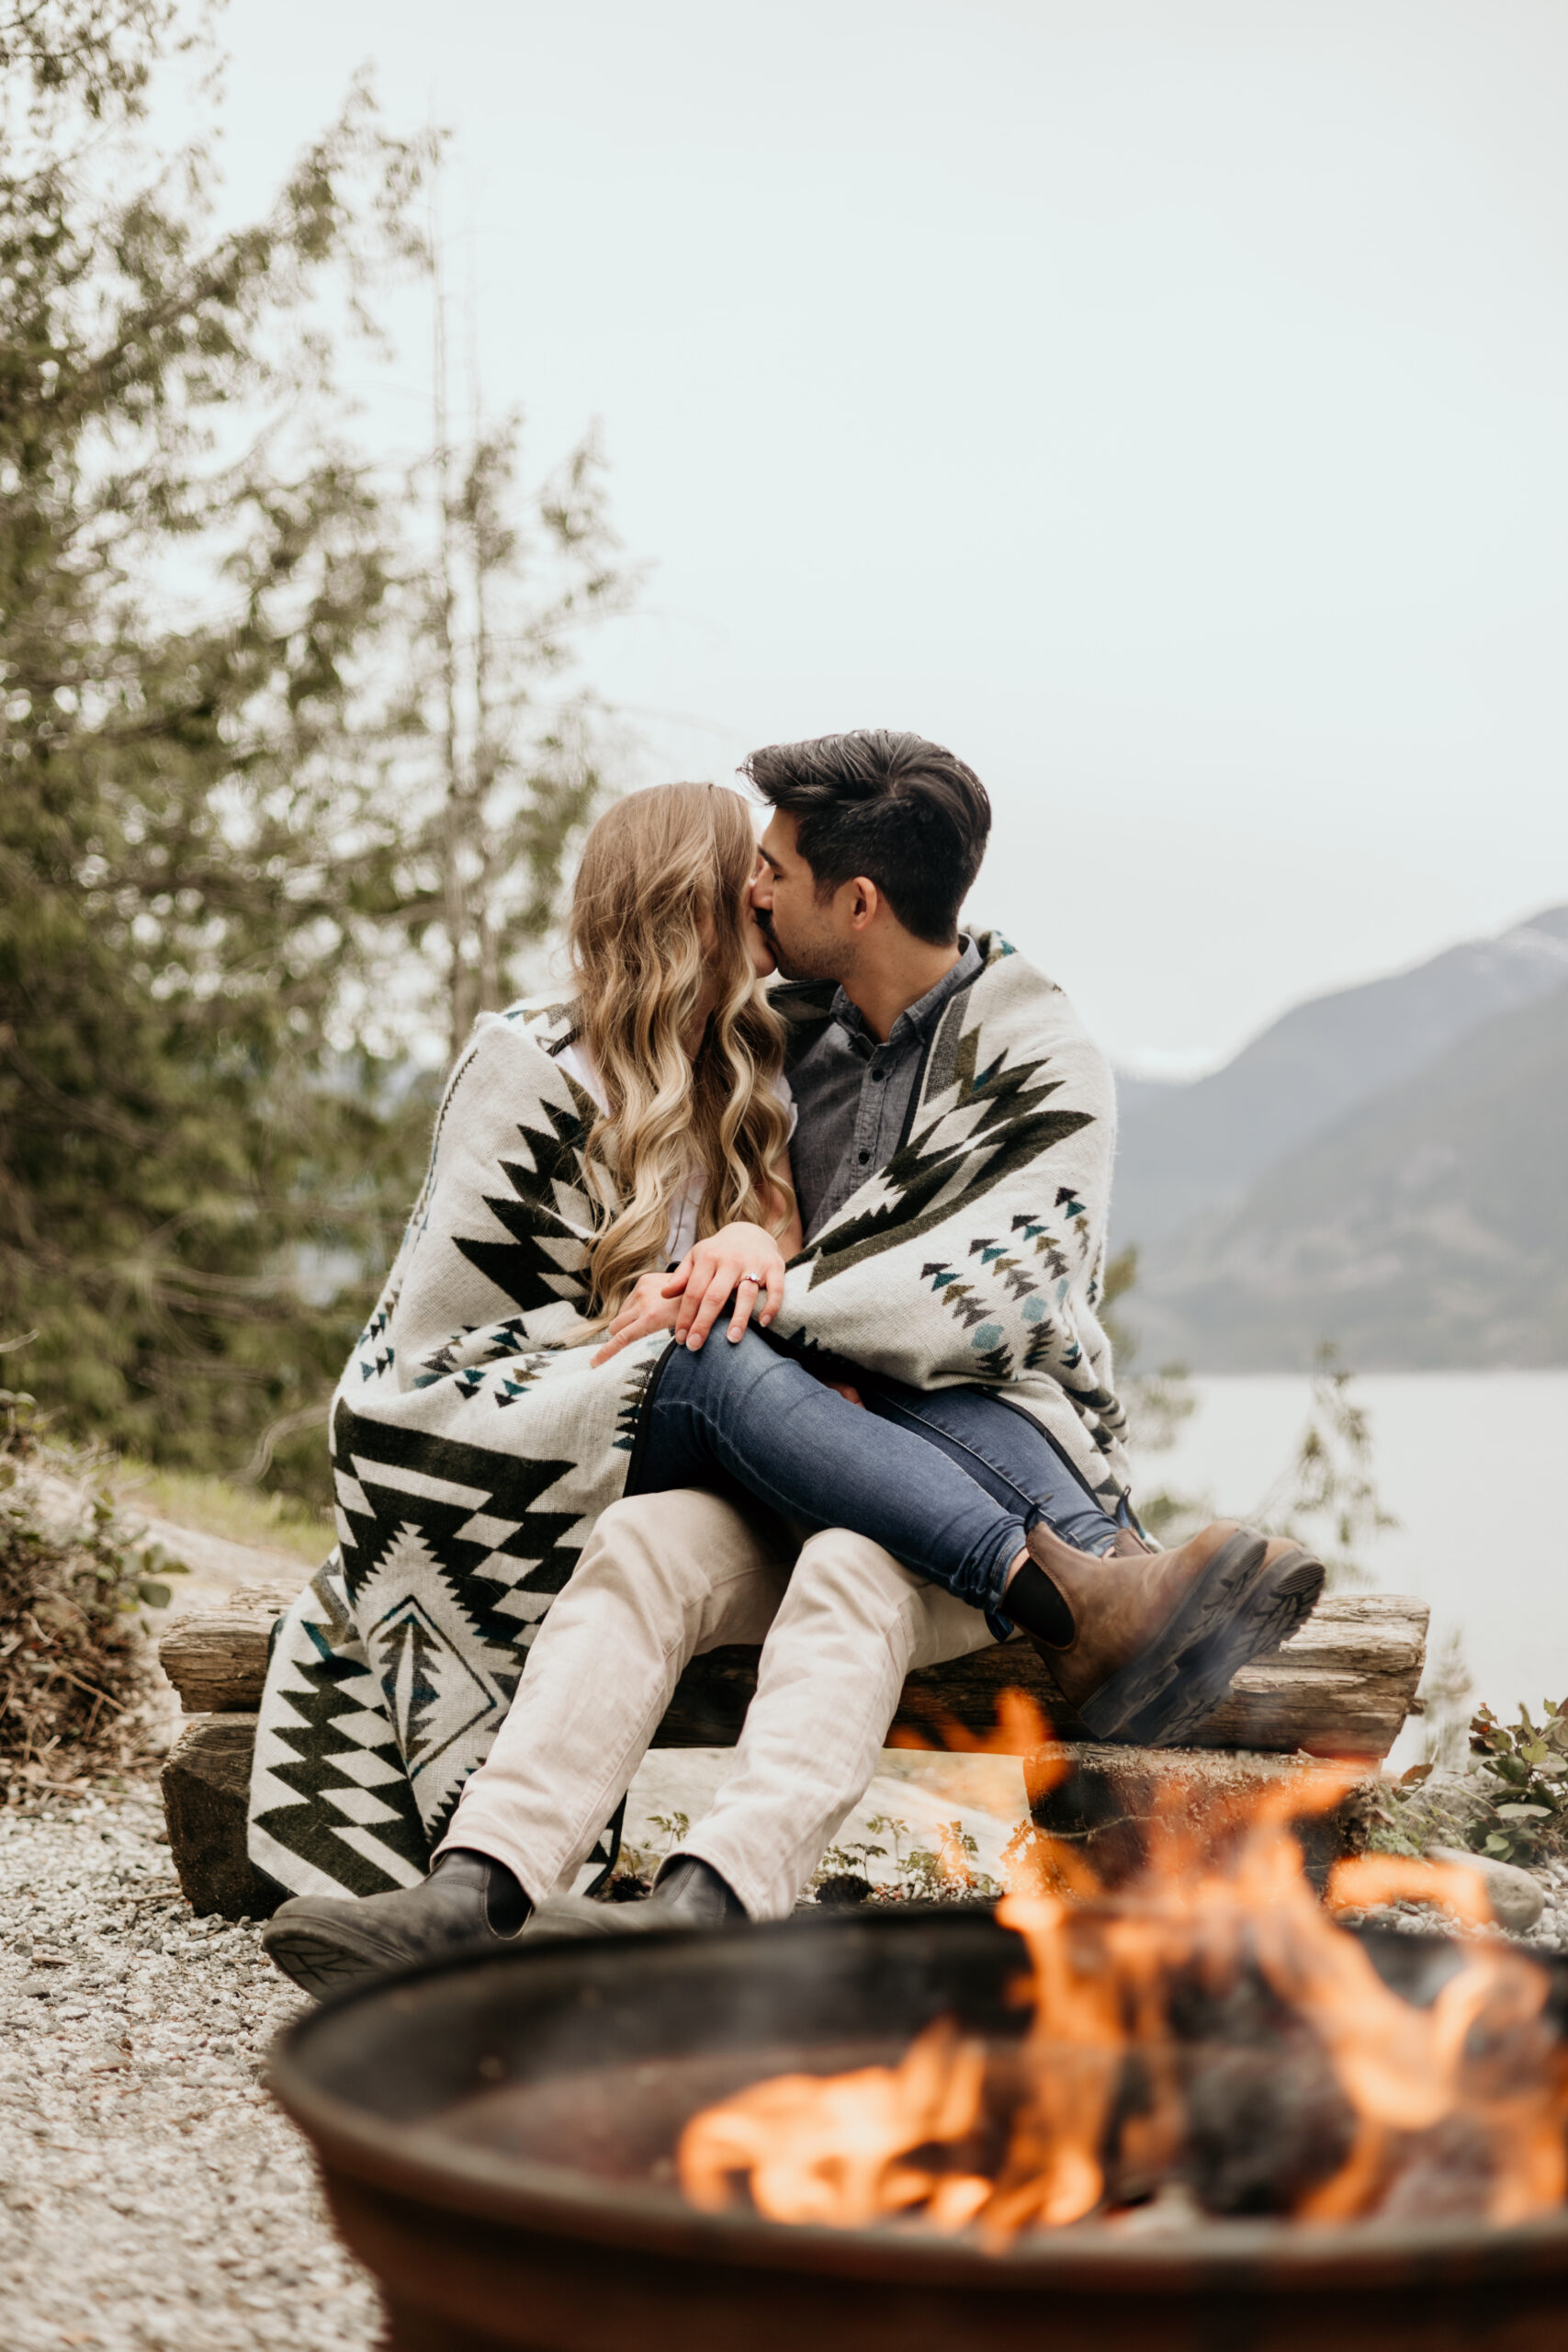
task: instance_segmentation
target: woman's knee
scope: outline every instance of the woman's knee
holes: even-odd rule
[[[699,1351],[685,1349],[673,1351],[661,1374],[656,1399],[671,1382],[687,1397],[705,1393],[735,1398],[774,1378],[809,1377],[762,1337],[754,1327],[749,1327],[738,1341],[730,1342],[720,1329],[710,1335]]]

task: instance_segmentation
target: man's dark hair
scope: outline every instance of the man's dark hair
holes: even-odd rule
[[[797,820],[797,845],[822,898],[858,875],[873,881],[906,930],[929,944],[945,945],[953,941],[960,907],[980,867],[992,817],[987,792],[972,770],[947,749],[908,732],[866,729],[758,750],[743,763],[743,769],[768,801]]]

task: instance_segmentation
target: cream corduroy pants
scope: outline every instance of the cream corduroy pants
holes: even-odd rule
[[[569,1889],[641,1761],[688,1660],[724,1644],[761,1644],[759,1678],[728,1781],[679,1849],[718,1870],[756,1919],[789,1914],[828,1845],[873,1778],[906,1674],[991,1645],[994,1638],[980,1613],[907,1570],[875,1543],[837,1529],[810,1537],[795,1555],[777,1523],[755,1524],[726,1500],[695,1489],[621,1500],[601,1515],[572,1577],[546,1616],[512,1706],[485,1764],[469,1779],[440,1851],[461,1846],[505,1863],[536,1903]]]

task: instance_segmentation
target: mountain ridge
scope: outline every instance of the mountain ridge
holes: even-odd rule
[[[1411,1077],[1497,1015],[1548,996],[1568,979],[1568,905],[1547,908],[1494,938],[1462,943],[1401,971],[1309,1001],[1280,1016],[1219,1070],[1187,1083],[1125,1082],[1113,1200],[1116,1239],[1147,1249],[1204,1216],[1240,1202],[1265,1172],[1326,1131],[1354,1107]]]
[[[1325,1340],[1360,1370],[1525,1367],[1568,1363],[1568,981],[1549,996],[1498,1015],[1384,1094],[1359,1104],[1334,1126],[1263,1175],[1239,1206],[1199,1222],[1149,1255],[1134,1296],[1141,1343],[1159,1357],[1177,1353],[1199,1370],[1303,1369]]]
[[[1139,1247],[1139,1284],[1129,1306],[1145,1361],[1179,1359],[1201,1370],[1301,1370],[1326,1340],[1360,1369],[1568,1364],[1568,907],[1551,907],[1492,940],[1464,943],[1403,972],[1311,1001],[1275,1022],[1223,1069],[1195,1082],[1135,1089],[1124,1115],[1112,1204],[1114,1242]]]

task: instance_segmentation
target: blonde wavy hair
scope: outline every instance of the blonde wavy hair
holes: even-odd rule
[[[699,1238],[742,1219],[779,1232],[794,1208],[787,1179],[788,1117],[772,1085],[783,1064],[783,1033],[746,951],[742,900],[757,855],[748,808],[736,792],[709,785],[681,783],[643,789],[609,808],[588,835],[574,888],[569,930],[583,1046],[599,1071],[609,1106],[589,1133],[589,1170],[600,1227],[590,1254],[591,1307],[601,1326],[617,1313],[640,1274],[663,1264],[671,1212],[697,1167],[705,1178],[698,1224]],[[682,1043],[710,972],[717,980],[717,998],[693,1060]]]

